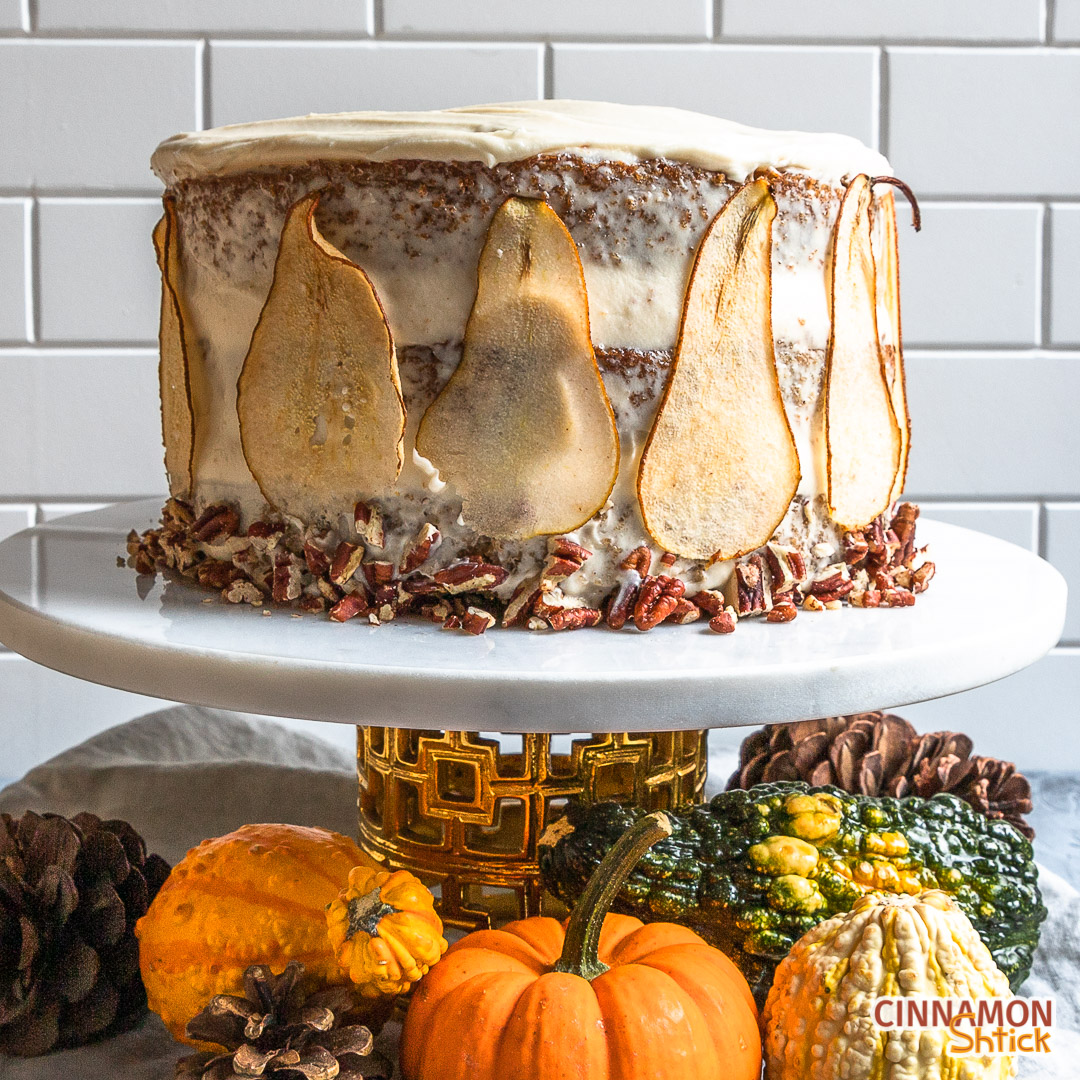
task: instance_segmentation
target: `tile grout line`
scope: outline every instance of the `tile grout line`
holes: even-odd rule
[[[548,100],[554,98],[555,84],[555,57],[553,44],[549,41],[543,43],[540,64],[541,99]]]
[[[710,40],[716,42],[721,40],[723,31],[723,0],[713,0],[710,9],[712,21]]]
[[[42,280],[40,261],[40,206],[37,198],[32,198],[29,203],[29,227],[26,237],[25,266],[27,277],[27,335],[31,345],[39,345],[41,336]]]
[[[876,73],[878,104],[877,127],[877,147],[880,153],[887,158],[889,154],[889,102],[890,98],[888,48],[880,48]]]
[[[23,259],[25,336],[28,343],[32,344],[36,342],[35,295],[34,245],[36,206],[35,199],[27,198],[23,205]]]
[[[211,102],[210,87],[210,46],[208,37],[199,42],[197,53],[196,88],[196,117],[199,130],[206,130],[210,125]]]
[[[385,6],[382,0],[367,0],[367,4],[371,36],[373,40],[381,39],[384,35],[385,27]]]
[[[1053,244],[1052,233],[1054,216],[1051,204],[1045,204],[1042,209],[1040,235],[1041,258],[1039,263],[1041,308],[1038,313],[1038,335],[1044,347],[1053,347],[1052,332],[1053,272]]]

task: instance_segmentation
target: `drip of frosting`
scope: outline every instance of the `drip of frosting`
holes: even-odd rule
[[[703,114],[672,108],[583,101],[553,100],[486,105],[425,112],[361,112],[319,115],[235,125],[173,136],[160,144],[152,158],[152,169],[167,185],[185,179],[296,165],[312,160],[439,160],[480,161],[489,166],[546,153],[569,152],[590,160],[612,159],[631,162],[660,157],[721,173],[740,182],[762,167],[799,170],[833,185],[856,173],[888,174],[891,170],[885,157],[849,136],[751,128]]]

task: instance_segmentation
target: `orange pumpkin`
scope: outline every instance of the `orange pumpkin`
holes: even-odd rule
[[[247,825],[225,836],[203,841],[173,869],[145,916],[136,924],[141,970],[150,1005],[177,1039],[196,1045],[185,1033],[185,1024],[217,994],[243,994],[243,972],[250,964],[266,964],[277,973],[292,961],[302,962],[310,987],[348,983],[349,975],[339,967],[327,934],[326,908],[347,885],[351,869],[359,865],[376,866],[351,839],[324,829],[278,824]]]
[[[687,1080],[758,1080],[761,1067],[761,1048],[755,1003],[744,977],[727,957],[684,926],[666,923],[645,924],[634,918],[606,912],[625,877],[647,847],[672,831],[665,814],[653,814],[642,819],[616,843],[598,868],[567,924],[543,916],[511,923],[500,930],[478,931],[458,941],[414,990],[400,1044],[404,1080]]]

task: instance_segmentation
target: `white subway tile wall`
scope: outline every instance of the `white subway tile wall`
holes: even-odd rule
[[[1055,0],[1054,7],[1055,15],[1053,29],[1053,41],[1064,44],[1071,43],[1080,45],[1080,0]]]
[[[360,0],[244,0],[129,0],[37,0],[37,30],[69,33],[120,32],[189,32],[193,34],[250,32],[307,35],[328,34],[371,35],[374,25],[373,3]]]
[[[1080,205],[1056,204],[1050,210],[1052,262],[1052,279],[1049,284],[1050,302],[1050,340],[1053,344],[1080,346]]]
[[[0,31],[8,32],[24,30],[24,13],[22,0],[0,0]]]
[[[383,29],[387,34],[413,36],[562,38],[573,37],[612,39],[708,40],[712,30],[712,0],[669,0],[661,5],[649,0],[622,0],[617,9],[610,3],[582,2],[578,0],[548,0],[543,4],[509,3],[494,5],[486,0],[455,0],[454,4],[439,0],[383,0]]]
[[[1080,644],[1080,503],[1048,505],[1045,512],[1046,528],[1046,557],[1062,570],[1068,582],[1070,590],[1070,599],[1063,639],[1070,642]]]
[[[25,199],[0,199],[0,341],[26,342],[28,336],[27,317],[27,228],[31,203]]]
[[[1035,43],[1042,41],[1043,4],[1038,0],[907,0],[901,5],[882,0],[816,0],[811,5],[800,0],[772,0],[766,5],[757,0],[724,0],[721,30],[724,39],[775,39],[780,36],[792,40],[831,41],[862,40],[900,42],[959,41]]]
[[[158,331],[160,286],[153,247],[145,242],[162,212],[159,199],[62,199],[44,198],[39,201],[37,232],[40,288],[38,337],[43,342],[156,342]]]
[[[683,106],[754,124],[848,132],[880,148],[923,198],[925,228],[902,233],[903,301],[914,434],[909,490],[929,516],[988,532],[1047,555],[1069,579],[1076,594],[1061,648],[1030,671],[970,694],[904,710],[923,726],[977,727],[982,751],[1015,755],[1026,767],[1080,766],[1080,746],[1067,737],[1080,685],[1080,397],[1080,143],[1073,136],[1073,106],[1080,96],[1079,0],[817,0],[669,0],[484,4],[479,0],[157,0],[0,0],[0,529],[0,535],[107,501],[163,492],[154,343],[159,293],[149,236],[160,188],[147,163],[156,142],[175,131],[312,110],[428,107],[548,96],[585,97]],[[151,700],[79,684],[0,651],[0,721],[9,776],[104,726],[155,706]],[[1014,721],[1033,702],[1058,737],[1044,759]]]
[[[999,345],[1034,346],[1040,343],[1042,315],[1041,296],[1043,207],[1037,204],[1000,204],[986,205],[955,203],[922,206],[922,232],[900,228],[903,287],[903,332],[905,345]],[[907,208],[900,206],[904,220],[910,220]]]
[[[657,104],[705,111],[757,126],[843,132],[869,143],[877,142],[879,57],[875,49],[750,46],[607,45],[554,44],[552,96],[566,98],[600,98],[633,104]]]

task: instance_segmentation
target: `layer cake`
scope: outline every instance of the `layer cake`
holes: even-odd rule
[[[134,563],[143,573],[167,568],[221,590],[226,599],[384,621],[408,611],[477,633],[498,621],[541,629],[708,620],[723,633],[748,614],[781,621],[841,603],[906,607],[934,574],[914,545],[915,507],[900,502],[909,438],[900,343],[894,182],[886,159],[847,136],[762,131],[675,109],[550,100],[419,113],[357,113],[248,124],[171,137],[156,150],[152,167],[165,184],[165,211],[154,237],[162,270],[162,407],[170,498],[161,527],[130,543]]]

